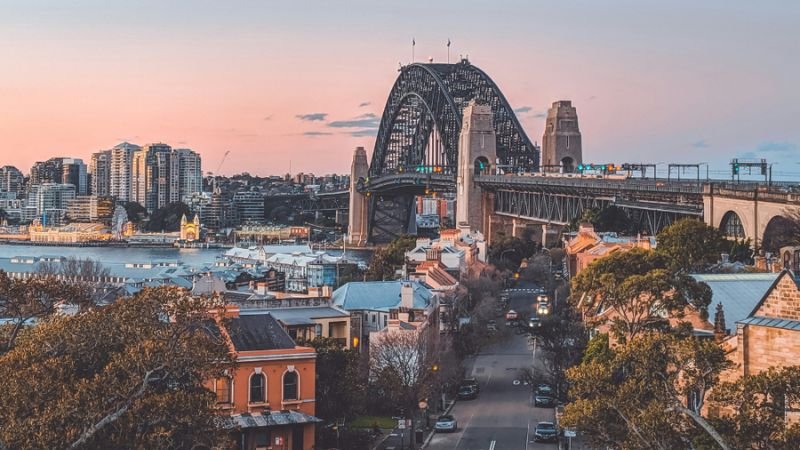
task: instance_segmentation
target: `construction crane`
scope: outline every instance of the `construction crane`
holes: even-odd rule
[[[224,154],[216,170],[216,175],[219,175],[221,168],[225,161],[227,157],[230,153],[230,150],[227,150]]]
[[[212,173],[210,171],[209,174],[212,178],[212,192],[216,192],[217,183],[217,179],[220,171],[227,157],[230,153],[230,150],[226,150],[217,167],[216,171]]]

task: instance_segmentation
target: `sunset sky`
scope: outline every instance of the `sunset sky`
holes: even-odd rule
[[[300,171],[318,173],[347,172],[353,147],[362,145],[371,153],[377,121],[397,73],[398,62],[410,62],[412,36],[416,41],[416,60],[445,61],[447,39],[452,40],[451,61],[463,53],[493,78],[519,115],[530,138],[541,142],[544,111],[553,100],[570,99],[578,109],[586,162],[710,162],[719,171],[731,157],[765,157],[777,163],[775,173],[800,174],[800,1],[532,1],[268,1],[86,1],[0,0],[0,165],[14,164],[27,173],[34,161],[60,155],[87,158],[124,140],[140,144],[159,141],[201,152],[205,170],[215,170],[226,150],[232,151],[221,173],[275,174]]]

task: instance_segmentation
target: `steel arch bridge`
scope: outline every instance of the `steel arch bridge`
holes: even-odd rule
[[[381,120],[370,165],[370,177],[377,177],[417,170],[419,166],[440,167],[442,173],[455,175],[458,158],[458,143],[463,110],[471,100],[475,99],[491,106],[494,116],[494,125],[497,137],[497,153],[501,163],[523,169],[536,170],[539,163],[539,150],[528,138],[509,104],[498,87],[486,73],[466,60],[453,64],[412,64],[403,67],[388,97]]]
[[[439,191],[443,186],[453,191],[457,172],[459,139],[464,108],[473,99],[490,106],[492,110],[499,164],[519,170],[534,171],[539,167],[539,148],[531,142],[502,92],[486,73],[465,59],[455,64],[412,64],[402,67],[387,100],[382,116],[369,169],[369,178],[359,189],[370,193],[368,231],[371,242],[384,242],[413,229],[413,198],[435,182]]]

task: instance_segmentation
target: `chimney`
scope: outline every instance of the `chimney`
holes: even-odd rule
[[[756,269],[760,272],[766,272],[768,271],[767,264],[767,258],[759,255],[754,257],[754,265]]]
[[[401,307],[410,309],[413,308],[414,301],[414,289],[412,283],[408,282],[403,282],[401,286]]]

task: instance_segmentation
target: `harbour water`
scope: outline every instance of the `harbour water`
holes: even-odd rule
[[[106,263],[133,263],[157,261],[178,261],[189,266],[199,266],[213,262],[227,250],[225,249],[179,248],[151,248],[87,247],[32,246],[28,245],[6,245],[0,244],[0,258],[9,258],[17,256],[40,256],[45,255],[52,256],[75,257],[83,259],[91,259]],[[353,249],[347,249],[347,256],[355,261],[368,263],[373,250]],[[342,249],[324,249],[325,252],[333,256],[338,256],[342,254]]]

